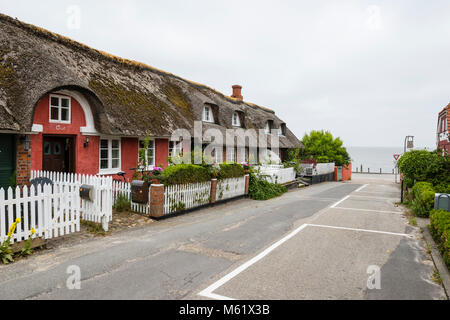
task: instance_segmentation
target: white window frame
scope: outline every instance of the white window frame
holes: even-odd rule
[[[204,122],[213,123],[214,123],[214,114],[213,116],[212,108],[209,106],[204,106],[203,110],[202,119]],[[207,116],[208,114],[208,118]]]
[[[219,164],[223,162],[222,159],[223,156],[223,149],[220,149],[218,146],[213,149],[212,153],[211,157],[212,155],[213,160],[215,160],[214,164]],[[221,151],[222,151],[222,152],[218,152]]]
[[[154,139],[153,139],[149,141],[149,145],[147,149],[146,151],[145,149],[145,159],[147,163],[147,167],[144,168],[142,165],[140,168],[141,170],[150,171],[156,166],[156,144]],[[148,150],[153,150],[153,162],[151,163],[149,163],[148,156]],[[142,148],[141,147],[140,143],[145,141],[143,140],[139,140],[138,151],[138,161],[140,160],[139,157],[139,151],[144,149]]]
[[[241,127],[240,118],[238,113],[236,112],[233,113],[232,122],[232,126],[237,127]]]
[[[121,156],[121,138],[115,137],[100,137],[99,154],[99,174],[104,175],[116,174],[121,171],[122,171],[121,166],[122,157]],[[112,141],[116,139],[119,143],[119,159],[118,157],[119,164],[118,168],[112,168]],[[102,168],[101,165],[102,159],[101,155],[102,147],[101,143],[103,139],[104,140],[108,141],[108,168]]]
[[[265,125],[265,128],[264,129],[266,134],[270,135],[271,134],[271,130],[270,121],[267,121]]]
[[[235,163],[237,162],[237,155],[236,148],[234,147],[232,148],[227,148],[227,161]]]
[[[50,94],[49,105],[49,123],[71,124],[71,104],[72,100],[71,97],[67,96],[54,94]],[[62,115],[62,109],[66,109],[67,108],[63,107],[61,102],[63,98],[64,99],[68,100],[69,104],[68,105],[68,120],[60,120]],[[52,108],[58,108],[58,120],[56,120],[52,119]],[[58,99],[60,105],[56,106],[52,106],[52,98],[54,98]]]
[[[175,155],[179,155],[182,156],[183,154],[183,142],[177,141],[169,141],[169,157],[173,158]],[[174,156],[173,152],[175,151],[177,152]]]

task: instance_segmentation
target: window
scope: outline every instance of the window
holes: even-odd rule
[[[182,142],[180,142],[170,141],[169,146],[169,156],[172,158],[178,155],[182,155]]]
[[[100,173],[114,174],[120,171],[121,163],[121,143],[119,139],[101,139],[100,144]]]
[[[216,147],[216,149],[215,147],[211,153],[211,155],[214,161],[214,163],[218,164],[222,162],[221,149],[218,147]]]
[[[51,123],[64,123],[68,124],[71,120],[71,99],[67,97],[62,96],[50,95],[50,110],[49,114]]]
[[[281,124],[280,127],[278,135],[279,133],[279,136],[285,136],[286,134],[286,124]]]
[[[234,148],[227,148],[227,160],[231,162],[237,162],[236,151],[236,149]]]
[[[205,106],[203,112],[203,121],[207,122],[214,123],[214,118],[211,107],[209,106]]]
[[[271,128],[272,130],[271,126],[271,122],[269,121],[267,121],[265,125],[265,133],[267,134],[271,134]]]
[[[139,140],[139,163],[143,163],[143,161],[142,154],[144,150],[145,161],[147,166],[143,169],[149,170],[152,170],[155,165],[155,142],[154,140],[150,140],[147,148],[145,151],[145,142],[141,140],[140,142]]]
[[[241,127],[240,118],[238,113],[236,111],[233,115],[232,121],[232,125],[236,127]]]

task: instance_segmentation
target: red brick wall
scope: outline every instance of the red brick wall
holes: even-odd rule
[[[23,146],[20,142],[20,137],[18,134],[16,144],[16,182],[18,186],[29,185],[30,180],[31,166],[31,153],[32,149],[30,147],[29,151],[25,151]]]

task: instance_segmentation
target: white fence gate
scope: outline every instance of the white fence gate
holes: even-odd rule
[[[94,197],[93,201],[81,199],[80,207],[81,219],[92,222],[101,223],[104,217],[108,223],[112,221],[112,209],[113,205],[112,186],[112,177],[102,177],[89,175],[61,173],[42,171],[31,171],[31,180],[38,178],[48,178],[55,184],[62,184],[70,187],[75,193],[79,193],[79,190],[82,185],[90,185],[94,187]]]
[[[263,177],[264,178],[269,182],[277,184],[283,184],[295,181],[296,179],[296,172],[294,168],[293,167],[289,168],[283,168],[285,167],[280,168],[264,166],[259,166],[259,171]]]
[[[62,183],[56,183],[52,185],[24,187],[22,190],[18,187],[15,189],[9,188],[5,194],[5,189],[0,189],[0,242],[2,242],[7,238],[9,229],[16,220],[20,218],[21,222],[17,224],[16,230],[11,238],[11,243],[27,240],[31,237],[42,237],[49,239],[80,231],[80,202],[78,190],[74,190],[73,186]],[[31,235],[32,228],[36,231],[35,235]]]

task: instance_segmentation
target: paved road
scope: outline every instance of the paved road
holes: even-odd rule
[[[245,199],[162,221],[136,230],[124,232],[108,238],[82,242],[75,246],[63,247],[37,255],[13,265],[0,267],[0,299],[198,299],[221,298],[248,299],[439,299],[445,297],[442,288],[431,281],[433,266],[426,253],[418,230],[408,226],[399,209],[394,206],[399,194],[398,187],[389,181],[360,176],[359,180],[348,183],[328,183],[290,192],[282,197],[266,202],[258,202]],[[81,290],[67,290],[68,266],[78,266],[81,271]],[[368,290],[368,266],[380,267],[381,290]]]

